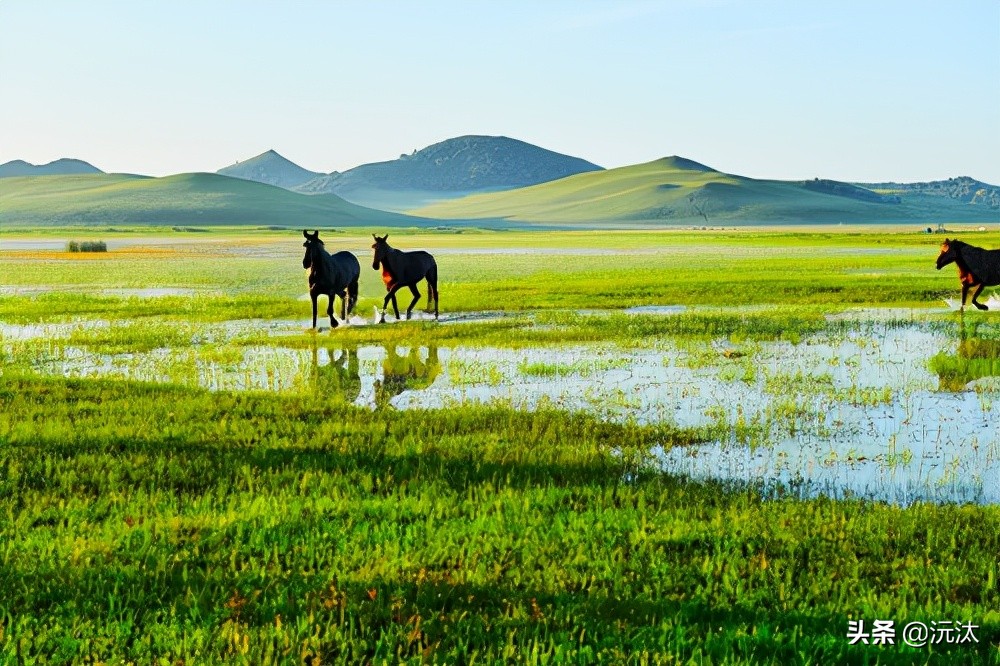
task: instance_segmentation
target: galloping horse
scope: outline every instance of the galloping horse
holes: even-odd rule
[[[311,234],[307,231],[302,230],[306,241],[303,245],[306,249],[303,264],[303,269],[310,269],[308,278],[310,295],[312,303],[312,325],[315,330],[317,323],[317,298],[324,293],[328,298],[328,306],[327,310],[332,328],[336,328],[338,324],[333,314],[334,297],[340,295],[342,304],[342,319],[346,319],[348,314],[353,311],[358,297],[358,282],[360,275],[360,264],[355,255],[347,251],[341,251],[331,255],[323,247],[324,243],[319,238],[318,230]]]
[[[964,310],[965,302],[969,289],[974,286],[978,286],[972,297],[972,302],[979,310],[988,310],[988,306],[978,302],[977,298],[985,287],[1000,285],[1000,250],[988,250],[967,244],[961,241],[945,239],[941,246],[941,251],[937,259],[936,265],[939,270],[948,264],[953,262],[957,265],[962,289],[962,305],[960,309]]]
[[[375,242],[372,246],[374,252],[373,269],[378,270],[381,264],[383,280],[387,290],[382,309],[380,323],[384,323],[386,306],[391,300],[397,321],[400,318],[395,294],[401,287],[408,287],[414,296],[406,312],[406,319],[410,319],[412,310],[421,296],[415,284],[426,278],[428,287],[428,312],[430,312],[430,298],[434,303],[434,317],[438,318],[439,293],[437,286],[437,264],[432,255],[424,251],[404,252],[389,246],[386,241],[388,236],[379,237],[373,234]]]

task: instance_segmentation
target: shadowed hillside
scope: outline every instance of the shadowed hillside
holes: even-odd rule
[[[22,160],[14,160],[0,165],[0,178],[5,177],[86,174],[104,172],[83,160],[64,158],[42,165],[34,165]]]
[[[911,183],[884,182],[880,183],[857,183],[862,187],[888,195],[913,199],[924,197],[932,199],[951,199],[958,202],[984,206],[997,211],[1000,217],[1000,187],[982,182],[969,177],[965,176],[945,180]]]
[[[318,177],[295,188],[298,191],[310,193],[335,193],[350,201],[364,205],[394,209],[413,207],[431,201],[457,197],[473,192],[506,190],[559,179],[573,174],[602,170],[599,166],[582,159],[561,154],[511,138],[473,135],[450,139],[389,161],[362,165],[346,171]]]
[[[321,174],[306,169],[285,158],[272,149],[250,159],[219,169],[216,173],[221,175],[253,181],[285,188],[292,188],[313,179]]]

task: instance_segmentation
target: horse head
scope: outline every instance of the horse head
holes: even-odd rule
[[[939,255],[936,262],[936,266],[938,270],[958,259],[957,250],[956,246],[960,244],[960,241],[956,240],[950,240],[946,238],[941,246]]]
[[[387,242],[388,235],[387,234],[381,238],[374,234],[373,236],[375,243],[371,246],[374,251],[373,262],[373,269],[378,270],[386,255],[389,249]]]
[[[313,262],[312,257],[315,248],[323,246],[323,241],[319,239],[319,234],[318,230],[310,234],[307,230],[303,230],[303,236],[307,239],[303,244],[306,250],[303,260],[303,268],[307,269],[311,267]]]

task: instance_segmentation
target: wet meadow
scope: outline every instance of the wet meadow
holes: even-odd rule
[[[0,663],[312,664],[357,663],[1000,664],[1000,292],[985,292],[990,311],[955,311],[958,283],[953,267],[937,272],[938,235],[858,228],[703,231],[391,231],[394,247],[431,250],[440,265],[441,318],[373,324],[385,287],[371,266],[370,233],[324,231],[328,250],[354,250],[363,266],[359,307],[344,327],[312,331],[299,231],[274,229],[0,232]],[[850,641],[849,622],[892,620],[897,632],[891,645]],[[921,643],[902,639],[910,622],[975,626],[972,638],[940,632]],[[964,232],[960,238],[983,248],[1000,246],[998,233]],[[106,242],[107,253],[66,252],[68,240]]]

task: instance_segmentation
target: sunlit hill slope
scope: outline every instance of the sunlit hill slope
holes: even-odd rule
[[[437,218],[502,218],[514,221],[577,224],[645,223],[652,224],[689,224],[858,223],[958,221],[996,221],[1000,216],[995,208],[944,198],[909,197],[895,193],[881,193],[851,184],[827,180],[793,181],[761,180],[726,174],[690,160],[674,156],[642,164],[575,175],[555,181],[509,191],[473,195],[410,210],[411,214]]]

